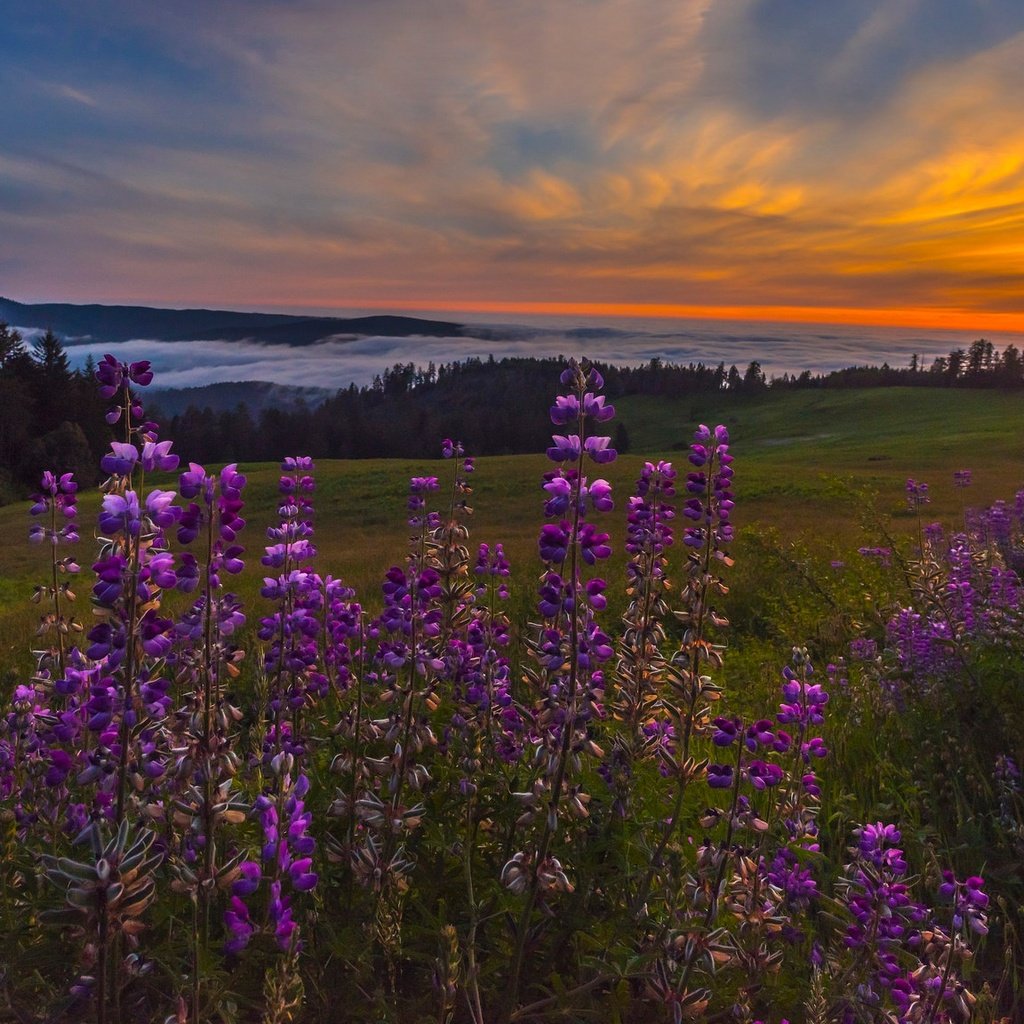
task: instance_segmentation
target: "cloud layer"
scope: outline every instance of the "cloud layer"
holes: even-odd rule
[[[0,138],[0,282],[5,293],[24,299],[305,307],[467,308],[562,303],[711,307],[796,307],[922,311],[918,321],[939,323],[948,314],[1024,314],[1024,7],[1014,0],[576,0],[527,5],[489,0],[302,0],[140,5],[124,1],[16,3],[6,13],[10,56],[0,66]]]
[[[657,358],[684,364],[694,362],[736,364],[741,370],[756,359],[769,375],[825,371],[863,364],[907,366],[915,352],[923,365],[957,347],[966,348],[975,337],[963,332],[829,326],[654,320],[590,321],[561,318],[532,318],[529,322],[477,324],[474,331],[481,337],[372,337],[328,341],[300,347],[233,341],[168,342],[140,339],[117,344],[84,342],[68,346],[68,355],[76,368],[109,352],[122,361],[152,360],[158,387],[189,387],[227,381],[256,380],[333,389],[370,384],[375,376],[396,363],[438,364],[490,356],[577,356],[624,365],[636,365]],[[1020,335],[990,336],[999,349],[1012,342],[1020,349],[1024,342]],[[41,332],[23,331],[28,339]]]

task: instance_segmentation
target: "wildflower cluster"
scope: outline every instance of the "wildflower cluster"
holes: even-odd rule
[[[1024,633],[1017,556],[1024,530],[1024,501],[1019,510],[999,501],[988,509],[966,511],[965,529],[949,531],[937,522],[922,527],[919,555],[905,562],[912,601],[895,610],[886,624],[884,671],[886,689],[905,698],[908,684],[921,696],[965,674],[972,676],[976,650],[988,644],[1011,648]],[[960,470],[957,486],[962,488],[971,471]],[[864,554],[881,549],[861,549]]]
[[[824,959],[823,969],[834,986],[836,1003],[847,1015],[884,1014],[902,1023],[912,1024],[969,1020],[976,999],[962,981],[957,969],[972,956],[967,938],[987,933],[986,909],[989,902],[978,876],[959,883],[951,871],[944,871],[938,895],[953,906],[948,915],[934,911],[914,899],[909,884],[906,857],[898,845],[902,834],[894,825],[880,822],[863,826],[853,833],[857,844],[849,849],[851,856],[837,890],[850,916],[841,948],[833,948]]]
[[[319,570],[313,523],[314,461],[298,455],[280,463],[275,522],[266,530],[256,652],[247,652],[247,611],[232,589],[248,568],[241,540],[247,479],[235,463],[216,470],[180,461],[135,394],[153,380],[149,365],[104,358],[96,372],[116,436],[104,457],[90,629],[69,614],[78,562],[63,551],[78,538],[76,485],[70,474],[46,472],[32,504],[32,538],[50,548],[49,578],[34,593],[44,612],[34,674],[16,681],[0,724],[0,924],[11,937],[12,969],[0,972],[0,1017],[97,1021],[299,1019],[306,998],[342,1005],[353,1021],[425,1019],[507,1024],[551,1018],[778,1020],[781,1006],[797,1020],[933,1023],[967,1020],[975,1009],[969,962],[989,928],[990,884],[956,866],[933,870],[938,909],[920,903],[899,828],[883,822],[856,827],[845,865],[831,862],[845,832],[841,794],[822,812],[845,741],[831,708],[850,706],[849,669],[887,679],[890,700],[932,694],[975,665],[978,648],[1015,650],[1020,625],[1017,569],[1024,499],[968,517],[962,532],[922,526],[920,557],[909,568],[911,598],[874,637],[859,637],[851,666],[838,658],[819,676],[805,647],[794,648],[772,707],[758,709],[754,688],[734,707],[721,683],[734,529],[733,456],[725,426],[698,426],[681,471],[665,460],[643,463],[625,509],[624,603],[614,624],[613,489],[604,474],[617,455],[606,428],[615,415],[597,367],[571,361],[549,411],[553,432],[540,489],[539,569],[529,623],[516,621],[512,569],[503,543],[469,543],[476,465],[458,439],[441,442],[441,469],[412,476],[404,503],[409,549],[386,573],[373,611],[339,578]],[[1020,850],[1021,775],[1007,753],[993,767],[1002,842]],[[45,945],[57,965],[50,980],[28,969]],[[863,550],[880,563],[901,555],[888,547]],[[911,480],[915,509],[928,488]]]

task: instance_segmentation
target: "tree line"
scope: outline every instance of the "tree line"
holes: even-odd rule
[[[93,376],[94,368],[90,363],[80,371],[72,370],[62,341],[50,331],[27,346],[19,333],[0,321],[0,504],[25,497],[39,482],[40,467],[75,473],[78,481],[89,485],[99,480],[98,460],[107,449],[111,434]]]
[[[560,356],[549,358],[473,358],[440,366],[396,363],[365,386],[350,385],[320,405],[269,409],[255,415],[243,403],[228,411],[191,407],[168,421],[168,429],[181,448],[202,461],[228,458],[258,461],[276,460],[282,451],[304,451],[320,457],[348,458],[433,457],[441,437],[467,440],[477,455],[535,452],[547,446],[550,429],[546,422],[547,391],[566,361]],[[958,349],[925,367],[916,355],[904,369],[887,365],[852,367],[828,373],[768,376],[756,360],[741,371],[734,365],[697,363],[679,364],[657,358],[633,368],[599,364],[610,399],[630,395],[678,397],[712,394],[743,400],[788,388],[935,387],[1024,388],[1024,360],[1012,344],[999,354],[989,341],[978,340],[966,351]],[[619,450],[628,450],[628,432],[620,424],[614,443]]]

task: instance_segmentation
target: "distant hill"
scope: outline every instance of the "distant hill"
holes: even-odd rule
[[[205,386],[185,388],[152,388],[148,393],[147,407],[150,411],[157,410],[162,418],[183,414],[190,406],[199,409],[208,408],[215,412],[233,411],[243,402],[254,416],[269,408],[295,410],[303,405],[314,409],[336,393],[334,389],[276,384],[264,381],[245,381],[217,383]]]
[[[331,336],[454,337],[467,335],[466,327],[457,323],[394,315],[376,315],[350,318],[301,316],[199,309],[166,309],[142,306],[79,305],[62,303],[26,304],[0,297],[0,320],[12,326],[54,331],[70,346],[87,340],[114,343],[140,338],[173,341],[250,339],[259,342],[300,346],[309,345]]]

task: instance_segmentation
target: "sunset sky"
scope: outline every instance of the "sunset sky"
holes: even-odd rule
[[[88,301],[294,309],[369,308],[670,314],[1023,330],[1024,321],[1024,2],[1013,0],[239,0],[21,2],[5,0],[0,69],[0,294],[24,301]]]

